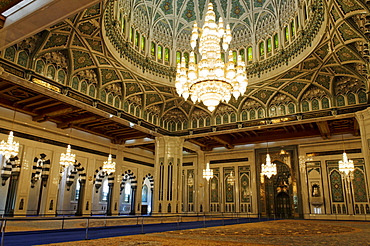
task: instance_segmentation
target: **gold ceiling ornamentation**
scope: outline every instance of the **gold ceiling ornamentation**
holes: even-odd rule
[[[199,37],[199,45],[198,49],[202,59],[196,64],[195,54],[192,50],[189,60],[188,67],[183,56],[181,63],[178,64],[175,84],[177,93],[187,99],[189,96],[193,102],[202,101],[205,106],[212,112],[220,102],[224,101],[227,103],[231,98],[232,94],[236,99],[245,92],[248,84],[246,74],[246,66],[240,55],[238,56],[237,63],[234,63],[232,51],[229,51],[228,62],[225,64],[221,56],[221,50],[220,43],[222,40],[222,48],[226,53],[232,38],[229,24],[225,30],[222,18],[220,18],[218,25],[215,20],[216,18],[212,3],[209,3],[204,25],[199,31],[196,22],[194,25],[191,38],[191,46],[194,51]]]

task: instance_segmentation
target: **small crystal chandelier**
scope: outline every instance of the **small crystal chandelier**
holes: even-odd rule
[[[69,166],[74,164],[75,162],[75,154],[72,154],[71,151],[71,147],[72,146],[68,145],[66,153],[62,153],[60,157],[60,162],[59,162],[62,167],[65,168]]]
[[[116,163],[114,162],[112,162],[112,155],[110,154],[109,153],[108,160],[103,163],[102,171],[107,173],[108,175],[115,172],[116,170],[115,165],[116,167]]]
[[[272,176],[277,174],[277,168],[276,164],[272,163],[271,164],[271,159],[269,154],[268,151],[268,141],[267,143],[267,149],[266,160],[266,164],[262,164],[261,167],[261,174],[267,176],[267,178],[271,178]]]
[[[206,169],[203,169],[203,178],[205,178],[208,182],[213,176],[213,169],[210,169],[209,163],[206,164]]]
[[[354,164],[353,160],[349,160],[345,151],[343,153],[343,159],[339,161],[339,171],[344,174],[347,175],[348,175],[354,171]]]
[[[3,140],[1,141],[0,146],[0,154],[4,156],[5,156],[6,159],[8,159],[12,156],[17,156],[19,152],[19,142],[15,142],[14,140],[13,131],[10,131],[7,142],[6,142]]]
[[[233,171],[231,171],[227,178],[227,183],[230,185],[234,185],[235,181],[235,178],[233,174]]]
[[[186,65],[184,57],[182,57],[181,62],[177,66],[177,70],[175,86],[178,94],[183,96],[186,100],[189,96],[193,102],[202,101],[205,106],[212,112],[221,101],[229,102],[232,94],[236,99],[245,92],[248,84],[245,68],[245,63],[239,55],[237,59],[237,65],[233,60],[233,56],[232,51],[229,51],[228,61],[225,65],[221,58],[221,50],[220,43],[222,39],[222,48],[226,53],[232,38],[229,24],[225,30],[222,18],[220,18],[218,25],[215,20],[216,18],[212,3],[209,3],[203,27],[198,34],[198,28],[196,22],[194,25],[191,38],[191,46],[193,50],[196,46],[197,41],[199,37],[199,52],[201,56],[201,60],[196,64],[194,50],[190,54],[188,68]]]

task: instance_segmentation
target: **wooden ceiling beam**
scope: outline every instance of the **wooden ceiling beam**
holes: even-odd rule
[[[211,138],[215,141],[221,144],[226,148],[229,149],[233,149],[234,147],[234,145],[229,142],[231,141],[226,140],[224,135],[223,137],[220,136],[212,136]]]
[[[317,125],[320,132],[321,136],[325,141],[325,139],[329,139],[331,138],[331,134],[329,126],[327,121],[319,121],[321,122],[316,122]]]

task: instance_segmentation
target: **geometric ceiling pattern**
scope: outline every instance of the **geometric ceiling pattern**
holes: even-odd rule
[[[254,60],[247,68],[248,74],[257,78],[261,73],[261,79],[249,85],[246,92],[236,100],[232,98],[228,104],[222,104],[212,113],[202,104],[195,104],[178,96],[174,87],[174,73],[163,76],[163,80],[170,81],[173,85],[161,84],[150,80],[150,73],[160,73],[157,68],[166,66],[157,66],[152,60],[148,64],[154,65],[141,64],[142,71],[132,70],[133,66],[140,67],[135,62],[117,58],[113,53],[113,48],[108,48],[104,36],[110,29],[103,31],[107,16],[103,9],[105,5],[101,3],[87,9],[13,46],[2,52],[2,57],[6,60],[17,64],[64,85],[70,90],[76,90],[98,100],[111,105],[139,118],[147,120],[149,114],[155,115],[158,121],[148,120],[153,124],[171,131],[184,131],[194,127],[191,122],[196,118],[210,119],[210,124],[197,124],[195,128],[233,122],[239,122],[275,116],[273,112],[280,105],[286,105],[286,109],[281,115],[296,114],[307,111],[338,108],[362,103],[367,104],[366,94],[369,90],[368,75],[369,35],[367,16],[370,10],[362,1],[330,0],[324,4],[319,0],[310,5],[304,1],[296,7],[295,0],[267,1],[214,1],[216,16],[223,16],[225,23],[230,23],[233,34],[232,48],[253,46],[257,55],[259,40],[264,40],[280,30],[299,14],[300,19],[303,15],[302,7],[310,10],[308,18],[320,17],[322,22],[312,27],[312,33],[304,29],[295,36],[295,43],[301,43],[300,49],[289,51],[289,47],[285,47],[265,61]],[[147,43],[154,41],[172,49],[172,55],[177,49],[184,50],[190,49],[188,40],[194,20],[201,24],[208,1],[203,0],[193,1],[188,0],[176,1],[164,0],[160,1],[116,1],[125,16],[118,17],[127,19],[135,29],[149,37]],[[299,63],[293,63],[291,59],[297,54],[305,54]],[[182,124],[171,129],[164,123],[171,121]],[[217,116],[226,114],[230,117],[217,123]],[[143,57],[147,61],[148,54],[137,53],[137,57]],[[317,109],[312,103],[315,99],[321,103]],[[276,61],[274,66],[265,66],[268,61]],[[251,116],[251,109],[256,109],[256,119]],[[133,47],[121,47],[117,50],[129,50]],[[263,115],[258,116],[258,109],[263,109]],[[243,111],[248,111],[248,116],[243,119]],[[169,71],[174,71],[174,66],[168,66]],[[355,96],[354,102],[348,95],[350,94]],[[328,100],[328,106],[323,106],[326,102],[324,98]],[[108,23],[115,23],[111,18]],[[318,40],[315,44],[313,38]]]

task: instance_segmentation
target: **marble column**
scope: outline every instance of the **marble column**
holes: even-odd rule
[[[154,213],[174,213],[181,212],[182,204],[181,174],[182,170],[182,153],[184,140],[179,137],[164,136],[156,138],[155,148],[156,152],[155,155],[154,196]]]

